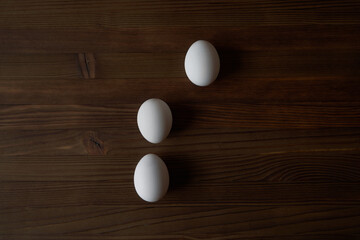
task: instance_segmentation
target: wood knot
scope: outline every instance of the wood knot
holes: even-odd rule
[[[78,56],[79,63],[83,78],[87,79],[92,78],[92,79],[95,78],[95,58],[93,53],[79,53]]]
[[[104,142],[99,138],[95,132],[87,132],[87,133],[84,139],[84,144],[89,155],[106,155],[106,151],[105,149]]]

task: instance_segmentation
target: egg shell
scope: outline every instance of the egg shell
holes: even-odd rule
[[[159,143],[165,139],[168,135],[171,129],[173,120],[171,111],[169,107],[165,102],[160,99],[153,98],[144,102],[140,107],[138,111],[137,117],[137,121],[138,127],[143,137],[148,141],[155,144]]]
[[[220,61],[219,56],[214,46],[210,42],[203,40],[198,40],[190,46],[186,54],[184,63],[185,67],[185,71],[187,76],[192,83],[199,86],[207,86],[211,84],[217,77],[219,73],[220,67]]]
[[[134,183],[135,189],[138,195],[144,200],[148,202],[155,202],[161,199],[166,193],[168,189],[169,183],[169,175],[168,170],[165,164],[161,158],[154,154],[147,154],[139,161],[135,169],[134,176]]]

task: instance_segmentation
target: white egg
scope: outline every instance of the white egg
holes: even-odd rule
[[[165,164],[161,158],[154,154],[147,154],[139,161],[136,167],[134,174],[134,183],[135,189],[138,195],[144,200],[148,202],[155,202],[161,199],[166,193],[168,189],[169,183],[169,175],[168,170]]]
[[[143,137],[148,141],[155,144],[159,143],[165,139],[168,135],[171,129],[172,125],[172,114],[170,109],[168,105],[162,100],[153,98],[146,101],[141,105],[138,111],[137,117],[137,121],[138,127]]]
[[[188,50],[186,55],[184,64],[185,66],[185,70],[186,74],[190,81],[196,85],[201,86],[207,86],[211,84],[217,77],[220,69],[220,61],[219,56],[215,48],[212,44],[207,41],[203,40],[198,40],[190,46]]]

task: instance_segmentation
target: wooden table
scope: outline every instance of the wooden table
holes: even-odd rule
[[[327,239],[360,239],[360,1],[352,1],[162,1],[81,0],[77,1],[49,0],[2,0],[0,7],[0,239],[72,240],[165,239]],[[171,185],[168,194],[158,203],[146,203],[137,196],[133,184],[134,169],[141,156],[154,152],[164,159],[170,171]],[[198,39],[209,40],[217,48],[221,59],[220,77],[210,87],[196,87],[186,78],[183,62],[188,47]],[[173,111],[174,125],[169,137],[162,143],[156,145],[146,142],[137,129],[136,116],[139,107],[147,98],[160,98],[167,102]]]

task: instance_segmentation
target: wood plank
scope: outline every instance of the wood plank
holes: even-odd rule
[[[343,77],[359,77],[360,71],[358,67],[360,51],[350,50],[289,50],[267,51],[234,51],[230,49],[219,49],[222,67],[219,80],[228,78],[232,79],[257,78],[269,77],[274,78],[303,78],[307,77],[312,79],[316,78]],[[186,78],[184,67],[184,60],[187,49],[185,47],[181,53],[96,53],[96,74],[99,79],[124,79],[133,78],[137,79],[168,78]],[[0,57],[0,80],[24,78],[33,78],[37,79],[46,78],[47,81],[50,78],[73,79],[82,78],[80,65],[85,61],[83,59],[80,64],[76,54],[3,54]]]
[[[254,205],[271,204],[287,205],[306,204],[360,204],[360,187],[359,183],[263,183],[245,183],[241,182],[225,183],[201,183],[191,182],[191,184],[180,184],[171,188],[162,200],[151,205],[154,206],[183,206],[187,205],[191,206],[226,205],[237,205],[250,204]],[[113,205],[120,206],[133,205],[148,206],[148,204],[138,197],[134,188],[133,181],[117,181],[109,180],[96,182],[80,181],[25,181],[21,182],[7,181],[3,181],[0,187],[1,194],[0,199],[1,205],[1,209],[24,207],[41,207],[46,206],[50,207],[92,205]]]
[[[196,183],[224,183],[269,182],[301,183],[312,182],[360,182],[360,151],[337,151],[282,153],[258,154],[237,154],[230,151],[208,152],[195,152],[190,155],[185,153],[171,154],[162,153],[160,156],[166,163],[170,172],[171,186],[175,187],[178,185]],[[36,181],[85,181],[89,182],[106,181],[132,182],[135,166],[142,156],[136,154],[132,155],[102,156],[24,156],[10,157],[2,156],[0,164],[0,181],[25,181],[29,182]]]
[[[360,233],[360,207],[355,205],[320,205],[308,206],[213,206],[189,207],[175,206],[170,208],[149,206],[143,207],[131,206],[127,207],[111,206],[75,206],[36,208],[25,208],[2,210],[0,214],[1,224],[0,230],[5,238],[14,239],[31,239],[28,237],[43,239],[123,239],[229,239],[288,239],[293,232],[297,231],[297,239],[342,239],[346,236],[356,238]]]
[[[100,53],[108,53],[125,52],[130,53],[153,52],[173,52],[184,53],[195,40],[204,39],[213,43],[221,51],[256,51],[295,50],[313,49],[311,50],[338,49],[349,50],[360,49],[358,25],[312,25],[270,26],[255,26],[247,27],[242,25],[234,27],[174,27],[156,27],[122,28],[114,30],[101,28],[88,30],[81,28],[75,30],[60,28],[55,29],[51,28],[41,29],[28,28],[22,29],[10,29],[0,28],[0,53],[83,53],[87,52]]]
[[[129,130],[114,128],[86,129],[79,130],[75,129],[61,130],[6,130],[0,131],[0,155],[5,156],[12,156],[29,155],[33,156],[44,155],[48,156],[83,155],[133,156],[137,159],[150,152],[175,157],[180,154],[190,161],[193,153],[205,153],[209,155],[216,155],[225,157],[226,155],[235,156],[241,154],[297,153],[302,152],[308,153],[330,151],[360,151],[360,128],[331,128],[309,129],[231,129],[222,127],[218,128],[191,129],[186,128],[174,130],[164,142],[154,145],[145,140],[137,129]]]
[[[236,129],[253,128],[286,128],[290,129],[295,128],[340,127],[360,127],[360,103],[320,103],[286,104],[244,104],[240,103],[222,104],[197,103],[191,104],[178,104],[170,102],[169,105],[172,110],[175,131],[182,128],[186,127],[194,129],[199,128],[213,128],[224,127]],[[136,104],[122,104],[107,106],[73,105],[0,105],[0,130],[37,130],[78,129],[107,128],[118,128],[126,131],[126,129],[133,131],[137,129],[136,116],[141,103]]]
[[[332,51],[283,51],[267,52],[263,51],[241,52],[233,52],[225,50],[222,56],[224,66],[217,81],[207,88],[200,88],[195,86],[186,78],[183,67],[184,54],[154,53],[96,54],[96,70],[98,79],[81,79],[80,65],[75,54],[56,54],[52,55],[36,54],[19,55],[15,54],[3,54],[0,58],[0,99],[3,104],[41,104],[45,103],[62,104],[104,104],[124,102],[135,102],[156,96],[171,101],[189,101],[214,102],[225,101],[268,102],[345,101],[360,101],[359,93],[360,89],[357,51],[340,50]],[[181,100],[176,95],[179,89],[184,90]],[[166,84],[166,91],[162,90]],[[210,93],[213,97],[208,99]]]
[[[316,102],[360,102],[360,86],[358,77],[329,77],[325,78],[295,77],[277,78],[262,77],[258,78],[224,78],[205,88],[201,88],[194,85],[186,78],[138,79],[61,79],[55,78],[46,80],[41,78],[1,79],[0,84],[0,100],[2,104],[83,104],[100,106],[114,104],[135,103],[139,104],[150,98],[160,98],[169,103],[191,103],[195,102],[206,103],[231,103],[235,102],[246,103],[271,103],[269,104]],[[182,97],[177,97],[180,90]]]
[[[104,28],[115,29],[127,27],[160,26],[235,26],[280,25],[319,24],[360,24],[359,16],[360,8],[358,1],[343,1],[339,2],[329,1],[314,2],[310,1],[268,1],[254,2],[245,0],[239,1],[234,0],[205,2],[201,1],[188,2],[179,0],[173,1],[158,0],[150,2],[144,1],[120,1],[108,0],[99,2],[93,0],[72,2],[55,0],[49,1],[31,0],[33,1],[5,1],[1,3],[0,28],[66,28],[79,29]]]

